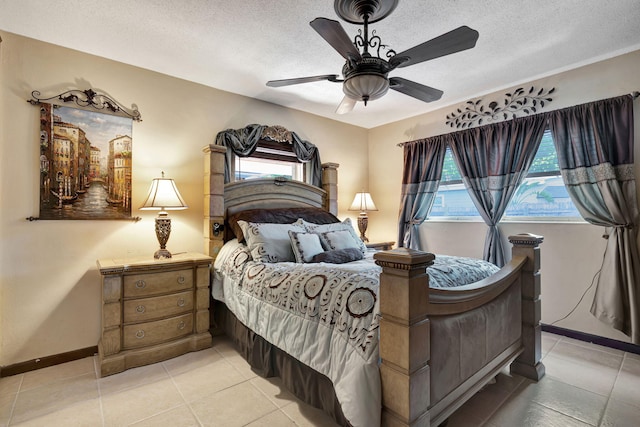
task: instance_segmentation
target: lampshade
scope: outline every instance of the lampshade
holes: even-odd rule
[[[162,172],[162,178],[154,178],[144,203],[140,208],[142,210],[178,210],[187,209],[188,207],[182,198],[177,188],[173,179],[168,178],[164,178],[164,172]]]
[[[364,212],[368,211],[376,211],[378,210],[375,205],[369,192],[360,192],[355,195],[353,202],[348,210]]]
[[[389,81],[384,75],[378,74],[358,74],[346,79],[343,84],[343,92],[349,97],[355,100],[364,101],[366,106],[367,101],[374,100],[379,98],[386,94],[389,88]]]

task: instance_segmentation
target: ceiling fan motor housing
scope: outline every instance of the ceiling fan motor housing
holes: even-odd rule
[[[389,88],[388,72],[391,68],[388,62],[380,58],[368,55],[364,55],[361,59],[356,62],[348,61],[344,64],[342,72],[344,77],[343,92],[352,99],[366,102],[378,99],[386,94]]]

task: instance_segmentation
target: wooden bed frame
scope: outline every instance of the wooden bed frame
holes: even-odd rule
[[[433,262],[433,254],[402,248],[374,254],[375,261],[382,267],[379,296],[381,317],[379,343],[383,426],[438,426],[500,372],[505,367],[510,365],[511,372],[537,381],[544,376],[544,367],[541,361],[540,257],[539,246],[543,239],[539,236],[525,234],[508,237],[512,245],[512,260],[496,274],[480,282],[457,288],[429,288],[426,267]],[[224,215],[246,209],[265,207],[321,206],[337,215],[337,164],[323,164],[323,189],[292,181],[251,180],[224,185],[224,161],[225,147],[211,145],[205,148],[205,251],[214,258],[224,243]],[[468,326],[459,330],[460,340],[456,342],[447,331],[451,324],[464,324]],[[460,366],[458,372],[445,365],[452,357]],[[504,308],[507,295],[516,295],[508,300],[508,313],[495,313]],[[465,347],[465,335],[477,341]],[[469,351],[478,353],[480,361],[465,354]],[[450,378],[445,381],[438,375],[447,370]],[[496,328],[491,322],[491,316],[501,322]],[[503,335],[503,330],[512,330],[508,338]],[[433,399],[432,394],[441,394],[447,392]]]

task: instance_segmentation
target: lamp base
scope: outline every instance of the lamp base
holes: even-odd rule
[[[365,235],[368,225],[368,217],[366,213],[367,212],[361,212],[359,216],[358,217],[358,226],[360,233],[360,237],[363,242],[367,242],[369,241],[367,237]]]
[[[154,259],[167,259],[172,258],[172,255],[168,250],[164,249],[160,249],[154,253]]]
[[[156,259],[171,258],[172,256],[170,252],[166,248],[166,244],[169,238],[171,230],[171,220],[166,212],[161,211],[158,216],[155,220],[155,228],[156,236],[160,245],[160,249],[154,253],[154,258]]]

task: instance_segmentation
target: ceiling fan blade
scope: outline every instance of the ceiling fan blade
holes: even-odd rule
[[[390,85],[390,89],[392,89],[425,102],[430,102],[435,101],[441,98],[443,94],[443,91],[427,86],[399,77],[393,77],[389,79]]]
[[[344,29],[338,21],[332,20],[325,18],[317,18],[310,22],[310,24],[338,53],[348,60],[359,60],[361,57],[360,53]]]
[[[388,61],[394,67],[404,67],[472,48],[474,47],[479,36],[478,32],[466,26],[462,26],[442,35],[402,52],[397,54]]]
[[[279,87],[298,84],[305,83],[321,81],[327,80],[333,82],[339,82],[338,78],[339,76],[335,74],[329,75],[323,75],[306,77],[289,79],[273,80],[267,82],[266,85],[270,87]]]
[[[355,100],[347,96],[345,96],[337,108],[335,112],[338,114],[345,114],[351,112],[355,106],[357,102],[357,100]]]

